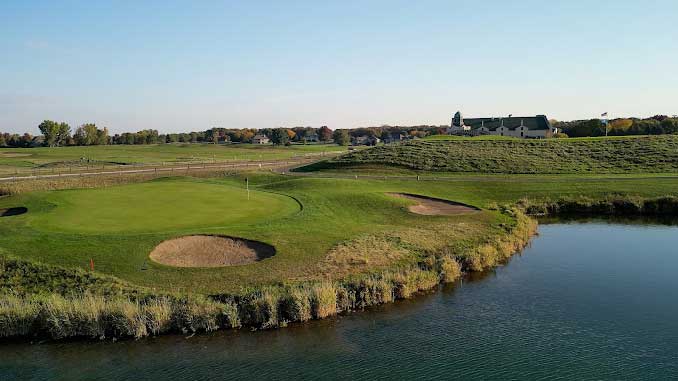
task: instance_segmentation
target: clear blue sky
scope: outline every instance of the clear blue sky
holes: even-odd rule
[[[239,128],[309,125],[339,128],[386,124],[446,124],[458,108],[467,116],[533,115],[540,114],[563,120],[595,117],[608,110],[611,116],[645,116],[678,113],[678,0],[459,1],[233,1],[227,2],[175,1],[34,1],[4,0],[0,2],[0,131],[36,133],[38,123],[44,119],[66,121],[73,127],[89,121],[117,132],[154,128],[164,132],[202,130],[215,126]]]

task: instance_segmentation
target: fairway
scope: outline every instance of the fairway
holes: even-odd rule
[[[179,143],[177,144],[121,145],[51,147],[43,147],[27,149],[19,148],[0,148],[0,173],[21,173],[33,169],[54,169],[84,166],[121,165],[166,165],[174,163],[215,162],[229,162],[263,160],[282,160],[305,155],[316,155],[346,150],[336,145],[324,144],[281,146],[242,144],[219,144]]]
[[[118,233],[163,232],[189,228],[214,228],[255,223],[272,220],[299,211],[299,205],[289,197],[277,194],[250,190],[249,200],[247,189],[230,185],[174,179],[166,179],[157,181],[92,190],[71,190],[46,193],[41,201],[50,207],[30,212],[28,217],[34,227],[40,230],[85,233]]]

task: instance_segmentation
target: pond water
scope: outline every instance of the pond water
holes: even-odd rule
[[[267,379],[564,379],[667,379],[678,377],[678,227],[661,225],[635,225],[594,223],[560,223],[540,226],[540,234],[522,254],[516,256],[505,266],[415,299],[331,319],[274,331],[250,332],[245,330],[190,337],[170,336],[137,341],[80,343],[0,344],[0,379]]]

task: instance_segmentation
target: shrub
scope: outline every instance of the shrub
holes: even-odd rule
[[[167,298],[162,297],[152,300],[143,305],[143,310],[144,312],[148,330],[151,334],[156,335],[170,331],[172,326],[172,302]]]
[[[35,333],[36,318],[39,314],[40,309],[40,305],[35,299],[24,299],[12,294],[0,295],[0,337],[26,336]]]
[[[274,290],[264,289],[250,294],[241,299],[241,321],[248,325],[265,329],[277,327],[279,323],[278,316],[278,306],[279,300],[277,294]]]
[[[352,310],[356,308],[356,294],[354,290],[348,288],[344,285],[338,285],[337,288],[337,308],[338,312],[343,311],[348,311]]]
[[[441,278],[441,282],[452,282],[459,278],[462,275],[461,266],[454,258],[448,257],[444,257],[440,260]]]
[[[219,328],[218,323],[221,317],[222,309],[222,304],[203,298],[185,298],[187,299],[177,300],[173,305],[173,314],[172,318],[174,327],[183,332],[210,332]]]
[[[305,287],[293,287],[288,292],[281,300],[281,313],[287,321],[302,322],[312,319],[311,304],[311,291]]]
[[[312,286],[311,301],[312,314],[314,318],[319,319],[325,318],[337,314],[337,288],[333,283],[327,282],[322,282]]]
[[[128,299],[118,299],[107,302],[105,317],[107,324],[107,332],[110,336],[119,337],[129,336],[139,338],[147,336],[148,332],[146,325],[146,316],[139,303]]]
[[[241,327],[241,322],[237,305],[231,302],[228,302],[222,305],[221,316],[221,324],[223,328],[237,328]]]

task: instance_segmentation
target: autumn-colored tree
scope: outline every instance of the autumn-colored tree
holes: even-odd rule
[[[332,140],[332,130],[326,126],[321,126],[318,130],[317,134],[320,141],[328,141]]]
[[[251,142],[252,139],[255,135],[255,133],[249,130],[246,130],[242,132],[242,142]]]
[[[634,120],[630,119],[616,119],[611,121],[610,120],[609,125],[610,129],[626,132],[632,125]]]
[[[295,131],[294,131],[291,129],[287,129],[286,132],[288,136],[288,140],[293,140],[296,135]]]

